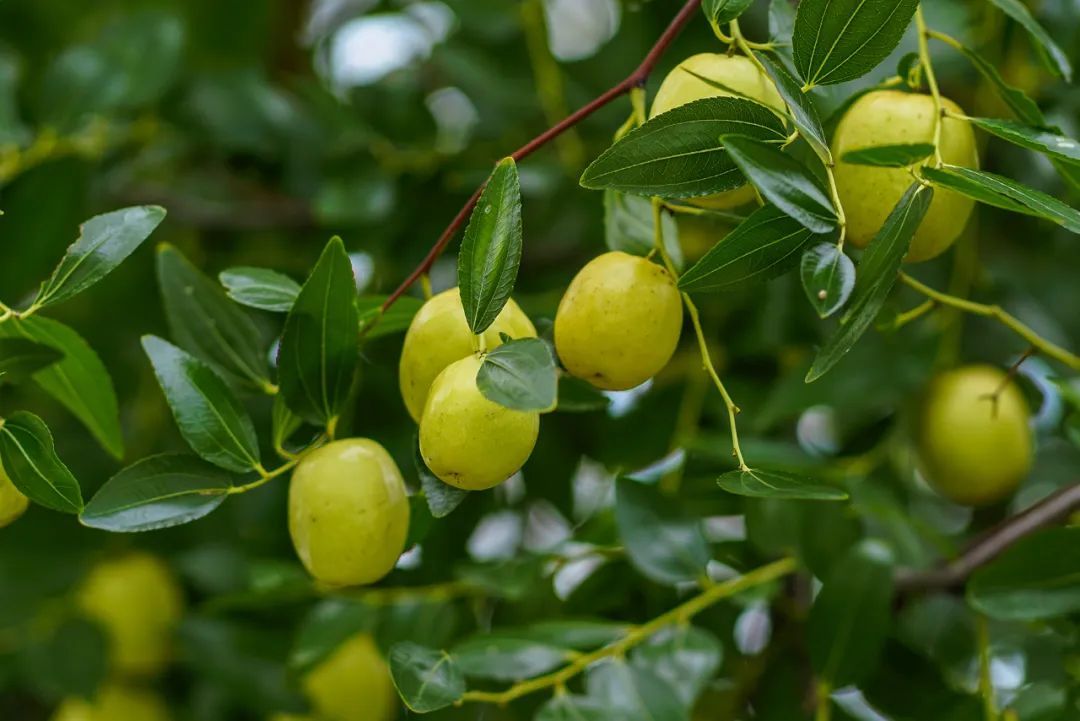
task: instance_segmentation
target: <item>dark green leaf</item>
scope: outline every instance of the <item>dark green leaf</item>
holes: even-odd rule
[[[992,618],[1029,621],[1063,616],[1080,611],[1080,527],[1072,526],[1043,531],[1023,539],[985,566],[975,572],[968,586],[968,599],[974,607]]]
[[[104,484],[86,505],[80,516],[82,525],[115,532],[133,532],[155,530],[183,524],[202,518],[220,506],[233,486],[234,476],[196,457],[182,454],[168,454],[145,458],[119,472]]]
[[[605,410],[610,406],[610,399],[588,382],[566,374],[561,374],[558,380],[558,396],[556,410],[560,412],[587,412]]]
[[[388,309],[383,312],[382,307],[389,296],[373,295],[365,295],[358,299],[359,322],[361,336],[366,340],[405,332],[424,303],[422,299],[410,296],[402,296]]]
[[[389,660],[394,684],[407,707],[415,713],[425,713],[447,707],[462,697],[466,690],[464,676],[450,655],[445,652],[427,648],[410,642],[396,644],[391,650]]]
[[[707,18],[711,24],[716,25],[729,22],[737,18],[753,4],[754,0],[703,0],[702,8]]]
[[[655,117],[629,133],[603,153],[585,171],[580,181],[584,187],[596,189],[608,188],[639,195],[684,198],[700,196],[733,189],[745,184],[745,179],[719,141],[721,135],[737,133],[765,141],[783,142],[787,135],[781,122],[770,110],[755,102],[732,97],[711,97],[685,104]]]
[[[547,412],[555,409],[557,397],[558,370],[554,355],[548,343],[537,338],[524,338],[506,342],[486,354],[477,376],[477,385],[482,394],[491,401],[515,410]]]
[[[164,340],[153,336],[144,336],[142,345],[153,365],[156,375],[180,430],[186,441],[197,454],[208,461],[227,470],[243,473],[251,470],[259,464],[258,443],[251,418],[226,384],[211,368],[198,359]]]
[[[647,577],[659,583],[670,585],[701,579],[710,555],[699,521],[688,515],[669,497],[663,494],[655,487],[620,477],[616,482],[616,496],[615,515],[619,533],[632,564]]]
[[[503,633],[519,638],[534,641],[561,648],[582,651],[589,651],[609,644],[621,638],[629,629],[628,625],[605,621],[573,620],[553,620],[539,622]]]
[[[358,314],[356,300],[356,287],[351,264],[340,238],[335,237],[329,242],[304,286],[288,316],[278,355],[278,364],[281,393],[292,410],[304,419],[314,423],[328,423],[337,416],[351,389],[358,363]]]
[[[410,509],[408,531],[404,548],[408,550],[424,541],[431,529],[434,519],[423,493],[410,496],[408,500]]]
[[[822,161],[829,166],[833,161],[827,137],[822,127],[820,116],[809,93],[802,92],[799,82],[791,75],[778,57],[774,58],[761,52],[757,56],[789,109],[795,126],[806,141]]]
[[[15,487],[31,500],[47,508],[61,512],[77,514],[83,509],[83,500],[79,483],[56,453],[52,436],[48,428],[40,418],[28,412],[21,411],[13,414],[4,420],[0,426],[0,462]]]
[[[840,83],[858,78],[871,71],[890,55],[900,42],[918,6],[918,0],[803,0],[799,3],[794,30],[793,47],[796,68],[809,86]]]
[[[226,289],[230,298],[243,305],[262,310],[287,313],[291,308],[300,290],[300,284],[287,276],[272,270],[253,267],[234,267],[219,273],[219,280]]]
[[[521,194],[516,164],[512,158],[506,158],[496,166],[474,208],[462,242],[458,263],[458,280],[463,308],[471,330],[478,334],[486,330],[496,318],[509,298],[515,284],[522,252]]]
[[[433,474],[427,467],[420,452],[418,443],[414,443],[414,464],[420,480],[422,490],[432,516],[436,518],[443,518],[456,509],[467,496],[468,492],[445,483]]]
[[[0,382],[15,382],[23,380],[32,374],[57,362],[63,358],[63,353],[56,348],[23,338],[0,338]]]
[[[66,618],[56,628],[48,630],[48,636],[39,642],[29,646],[26,658],[26,671],[32,678],[33,687],[45,697],[57,700],[73,696],[92,697],[109,673],[109,640],[103,628],[98,624],[84,618]]]
[[[372,631],[377,622],[377,611],[373,607],[358,600],[342,598],[329,598],[318,603],[304,619],[300,625],[295,644],[290,655],[290,665],[299,671],[310,669],[329,656],[344,642],[359,633]]]
[[[652,203],[649,199],[622,193],[609,189],[604,191],[605,242],[609,249],[642,256],[651,254],[655,247]],[[682,250],[679,241],[678,226],[673,215],[664,212],[661,216],[664,245],[676,268],[681,268],[683,264]]]
[[[848,499],[848,494],[842,489],[819,483],[813,480],[795,474],[772,470],[751,469],[744,471],[735,470],[721,475],[718,480],[720,487],[728,492],[744,496],[789,499],[837,501]]]
[[[842,161],[847,163],[880,167],[899,168],[908,167],[930,156],[934,151],[934,145],[927,143],[915,143],[911,144],[903,144],[875,146],[853,150],[844,154]]]
[[[699,695],[714,678],[720,666],[723,650],[720,640],[712,633],[704,629],[686,625],[679,625],[660,632],[635,649],[631,657],[631,665],[647,669],[659,678],[667,682],[678,695],[684,706],[691,708]]]
[[[1042,55],[1048,67],[1055,73],[1067,81],[1071,81],[1072,68],[1067,55],[1055,42],[1048,32],[1037,22],[1028,9],[1020,0],[991,0],[991,2],[1026,29],[1031,37],[1042,51]]]
[[[963,45],[955,45],[956,49],[963,53],[995,90],[1002,101],[1006,103],[1019,120],[1029,125],[1040,126],[1046,126],[1045,119],[1042,112],[1036,103],[1020,89],[1010,85],[1005,81],[996,67],[973,50]]]
[[[970,118],[970,122],[982,129],[1013,144],[1044,154],[1051,158],[1073,165],[1080,164],[1080,142],[1049,129],[1027,125],[1006,119],[986,118]]]
[[[649,669],[632,666],[621,660],[612,660],[590,667],[586,679],[586,685],[589,697],[603,703],[609,710],[609,718],[615,718],[621,721],[689,721],[689,708],[685,706],[672,686]]]
[[[862,335],[873,323],[895,283],[903,258],[906,254],[912,238],[928,209],[933,195],[931,188],[915,183],[907,190],[888,217],[883,227],[870,244],[861,261],[851,303],[839,329],[830,337],[819,351],[806,377],[806,383],[814,381],[830,370],[855,344]]]
[[[47,281],[42,285],[34,301],[34,306],[45,307],[70,298],[96,283],[122,263],[153,231],[165,217],[166,210],[157,206],[136,206],[92,217],[82,225],[80,236],[68,249],[66,254]]]
[[[841,308],[847,301],[855,287],[856,271],[853,262],[835,243],[821,243],[808,248],[801,257],[801,279],[804,290],[811,304],[821,318],[826,318]]]
[[[514,682],[534,677],[555,669],[569,662],[571,654],[565,649],[527,639],[518,638],[501,633],[474,636],[455,645],[451,651],[452,658],[466,676],[509,682]]]
[[[766,198],[812,232],[827,233],[836,229],[838,221],[831,201],[827,193],[804,165],[794,158],[773,146],[747,137],[728,135],[721,138],[731,158],[762,194]]]

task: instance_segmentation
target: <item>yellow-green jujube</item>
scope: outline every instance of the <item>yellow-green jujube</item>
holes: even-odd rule
[[[488,489],[506,480],[521,468],[532,453],[539,433],[539,413],[509,409],[486,398],[478,388],[476,378],[482,363],[481,356],[474,354],[449,365],[432,384],[420,424],[419,439],[421,453],[429,469],[444,482],[464,490],[475,491]]]
[[[842,160],[845,153],[871,147],[900,144],[934,143],[935,106],[931,96],[890,90],[869,92],[857,100],[847,111],[838,125],[832,144],[832,152],[837,161],[835,172],[836,186],[846,218],[848,239],[858,247],[864,247],[874,238],[897,203],[913,181],[907,168],[883,168],[847,163]],[[945,251],[961,234],[973,210],[974,201],[953,191],[935,188],[933,200],[912,241],[906,260],[912,262],[930,259]],[[946,116],[942,121],[940,148],[943,161],[948,164],[977,169],[979,163],[974,134],[970,122]],[[946,98],[942,101],[945,109],[953,113],[963,113],[955,103]]]
[[[458,288],[452,288],[429,299],[414,317],[406,334],[399,366],[399,381],[402,397],[410,414],[416,422],[420,420],[430,386],[439,373],[450,364],[475,352],[473,335],[466,320]],[[513,338],[536,337],[535,327],[515,302],[511,298],[483,335],[486,348],[491,350],[501,344],[501,333]]]
[[[404,549],[409,523],[409,503],[401,472],[391,456],[379,443],[369,439],[354,438],[332,442],[306,455],[293,472],[289,490],[289,530],[297,554],[308,571],[315,579],[332,586],[364,585],[378,581],[391,571]]]
[[[1,464],[0,466],[0,528],[7,526],[19,518],[27,509],[29,502],[28,498],[17,489],[6,474]]]
[[[302,683],[315,715],[320,721],[391,721],[398,715],[398,697],[392,682],[389,669],[372,638],[366,634],[358,634],[349,639],[305,676]]]
[[[182,616],[184,605],[182,590],[169,567],[159,558],[143,552],[133,552],[121,557],[101,562],[94,567],[83,581],[76,594],[78,606],[88,616],[102,625],[109,640],[110,662],[118,674],[130,676],[148,676],[160,672],[170,660],[174,631]]]
[[[652,377],[668,363],[678,344],[682,323],[682,301],[675,281],[665,269],[645,258],[615,251],[593,258],[572,280],[558,307],[554,327],[556,350],[563,364],[571,374],[605,390],[623,390],[635,387]]]
[[[1012,494],[1031,468],[1033,450],[1032,436],[1029,428],[1030,412],[1022,391],[1000,370],[992,366],[976,365],[964,367],[942,374],[933,381],[928,389],[917,429],[920,467],[928,482],[943,495],[955,502],[966,505],[983,505],[998,501]]]
[[[685,104],[708,97],[733,97],[744,96],[780,111],[784,110],[785,106],[772,81],[748,58],[738,55],[702,53],[690,57],[682,62],[665,77],[655,96],[651,108],[650,115],[655,116]],[[730,209],[753,201],[755,196],[754,189],[748,185],[736,189],[707,196],[689,199],[693,204],[714,209]],[[699,78],[706,78],[731,90],[725,90],[710,84]]]
[[[109,683],[102,687],[92,700],[73,698],[63,701],[52,716],[50,721],[170,721],[171,717],[165,704],[156,693],[113,683]]]

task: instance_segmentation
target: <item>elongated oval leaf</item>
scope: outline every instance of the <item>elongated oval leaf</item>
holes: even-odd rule
[[[711,556],[698,520],[688,515],[671,499],[652,486],[625,478],[618,478],[616,484],[615,516],[620,536],[632,564],[647,577],[659,583],[670,585],[700,579]]]
[[[686,707],[692,707],[699,695],[714,678],[722,660],[723,650],[720,640],[712,633],[704,629],[685,624],[663,630],[635,649],[631,657],[631,665],[649,670],[672,687]]]
[[[63,353],[53,347],[23,338],[0,338],[0,382],[18,382],[36,372],[57,362],[63,358]]]
[[[799,254],[808,241],[817,236],[774,205],[767,205],[757,210],[710,250],[678,279],[680,290],[691,292],[729,290],[775,277],[795,268],[799,261]]]
[[[966,56],[980,74],[986,79],[999,96],[1009,107],[1019,120],[1029,125],[1042,126],[1046,125],[1045,119],[1036,102],[1020,89],[1007,83],[995,66],[973,50],[965,46],[957,44],[952,46]]]
[[[455,510],[467,497],[468,492],[445,483],[431,472],[427,467],[419,450],[418,439],[414,444],[414,464],[429,511],[434,518],[443,518]]]
[[[910,166],[930,156],[934,151],[934,145],[927,143],[914,143],[910,144],[882,145],[858,149],[846,152],[841,160],[847,163],[880,167],[901,168]]]
[[[187,442],[198,455],[221,468],[241,473],[252,470],[259,463],[258,444],[253,424],[247,412],[223,380],[208,365],[177,347],[155,336],[144,336],[142,345],[153,365],[156,375],[181,432]]]
[[[737,18],[753,4],[754,0],[702,0],[702,10],[711,24],[716,25],[729,22]]]
[[[591,666],[587,671],[586,684],[589,697],[600,701],[608,710],[607,718],[622,721],[690,721],[689,708],[681,700],[676,690],[669,682],[655,674],[651,669],[629,664],[619,658]]]
[[[604,208],[605,242],[609,249],[644,256],[653,252],[655,246],[652,204],[649,199],[608,189],[604,191]],[[663,212],[661,219],[665,247],[676,269],[682,269],[684,261],[679,239],[678,226],[672,214]]]
[[[1063,162],[1074,165],[1080,164],[1080,144],[1075,140],[1048,129],[1031,126],[1005,119],[989,118],[970,118],[970,121],[978,127],[996,136],[1021,147],[1036,151]]]
[[[336,416],[350,391],[358,363],[358,314],[356,302],[356,287],[351,264],[340,238],[335,237],[329,242],[290,311],[278,355],[279,380],[282,394],[291,409],[303,418],[315,423],[328,423]]]
[[[16,488],[31,500],[47,508],[61,512],[77,514],[83,509],[83,502],[80,484],[56,453],[52,436],[46,424],[37,416],[28,412],[20,411],[13,414],[0,424],[0,461],[6,473]]]
[[[1071,81],[1072,69],[1068,56],[1055,42],[1046,30],[1037,22],[1028,9],[1020,0],[989,0],[995,5],[1021,25],[1029,34],[1041,50],[1047,66],[1055,73],[1067,81]]]
[[[500,633],[473,636],[455,645],[451,651],[452,657],[464,674],[469,677],[511,682],[532,678],[565,665],[572,658],[571,650],[527,639],[517,638]]]
[[[135,532],[162,529],[187,523],[204,517],[221,505],[237,477],[194,456],[179,454],[168,454],[145,458],[122,470],[106,482],[88,502],[80,515],[82,525],[114,532]]]
[[[405,332],[424,303],[422,299],[410,296],[399,297],[392,306],[384,311],[382,307],[388,297],[381,295],[364,295],[357,300],[361,338],[367,340]]]
[[[674,198],[696,197],[733,189],[744,185],[746,181],[719,141],[721,135],[736,133],[764,141],[782,142],[787,135],[780,120],[761,104],[742,99],[727,97],[712,97],[686,104],[659,115],[629,133],[603,153],[585,171],[580,181],[584,187],[596,189],[610,188],[633,194]]]
[[[789,109],[793,123],[805,140],[824,163],[831,164],[833,160],[827,137],[822,127],[820,116],[810,94],[802,92],[799,83],[788,71],[779,57],[774,57],[761,52],[757,56]]]
[[[827,372],[847,353],[870,326],[881,309],[895,282],[903,259],[907,252],[912,238],[928,209],[933,195],[931,188],[915,183],[907,190],[888,217],[883,227],[871,242],[861,261],[851,303],[839,329],[830,337],[819,351],[805,379],[809,383],[819,378]]]
[[[231,299],[243,305],[262,310],[287,313],[291,308],[300,290],[300,286],[297,282],[285,275],[269,269],[250,267],[234,267],[226,270],[219,274],[219,279]]]
[[[1080,611],[1080,527],[1072,526],[1043,531],[1023,539],[974,574],[968,586],[968,599],[975,608],[989,616],[1002,620],[1027,621],[1053,618]]]
[[[805,250],[801,262],[801,278],[803,287],[811,304],[821,318],[826,318],[841,308],[847,301],[855,286],[856,273],[854,262],[834,243],[821,243]]]
[[[70,298],[99,281],[124,261],[153,231],[165,217],[166,209],[156,206],[136,206],[92,217],[83,224],[79,238],[69,247],[66,254],[47,281],[42,285],[34,302],[34,306],[45,307]]]
[[[451,656],[445,652],[427,648],[411,642],[403,642],[395,645],[390,651],[389,662],[394,684],[407,707],[415,713],[426,713],[450,706],[464,695],[466,688],[463,674]]]
[[[470,329],[478,334],[487,329],[498,315],[509,298],[516,280],[522,252],[521,192],[516,164],[512,158],[506,158],[498,164],[489,179],[473,211],[463,239],[458,262],[458,279],[462,303]]]
[[[721,488],[733,494],[751,497],[808,500],[840,501],[848,498],[847,492],[842,489],[828,485],[791,473],[772,470],[750,469],[745,471],[735,470],[719,476],[718,483]]]
[[[552,350],[546,342],[536,337],[507,341],[494,350],[486,354],[477,376],[477,385],[482,394],[493,402],[515,410],[548,412],[554,409],[557,401],[558,369]]]
[[[918,0],[803,0],[799,4],[794,28],[793,49],[796,68],[808,86],[840,83],[858,78],[877,67],[898,45],[912,18],[918,5]]]

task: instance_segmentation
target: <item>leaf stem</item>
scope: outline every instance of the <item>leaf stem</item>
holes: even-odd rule
[[[932,299],[928,299],[918,306],[912,309],[899,314],[891,326],[894,331],[920,318],[933,310],[937,307],[937,301]]]
[[[915,17],[918,33],[918,46],[920,63],[924,70],[933,101],[935,114],[934,125],[933,142],[935,149],[935,167],[942,167],[943,161],[940,147],[944,110],[942,100],[932,62],[927,41],[930,32],[926,24],[921,4],[916,9]]]
[[[999,715],[994,696],[994,691],[991,673],[991,657],[988,624],[986,616],[978,613],[976,621],[976,630],[979,659],[979,690],[983,703],[985,721],[999,721]]]
[[[832,716],[831,685],[828,681],[823,680],[817,684],[815,691],[816,701],[815,721],[830,721]]]
[[[254,470],[260,477],[254,481],[238,486],[231,487],[228,491],[229,495],[245,493],[261,486],[276,478],[289,472],[299,464],[306,455],[322,446],[327,441],[327,436],[321,436],[311,444],[296,454],[288,453],[288,460],[283,464],[272,470],[267,470],[261,463],[255,466]],[[283,448],[278,452],[284,452]]]

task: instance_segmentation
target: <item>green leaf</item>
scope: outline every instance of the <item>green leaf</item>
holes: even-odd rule
[[[46,424],[37,416],[25,411],[19,411],[6,418],[0,426],[0,460],[4,470],[16,488],[31,500],[47,508],[60,512],[77,514],[83,509],[83,500],[79,483],[56,453],[52,436]]]
[[[303,420],[291,411],[280,394],[274,397],[271,409],[271,431],[274,448],[284,448],[286,443],[303,424]]]
[[[51,347],[63,355],[63,359],[35,373],[31,378],[39,387],[69,410],[86,426],[101,445],[114,457],[121,458],[124,452],[124,442],[120,424],[118,403],[111,377],[97,354],[75,330],[55,320],[36,315],[22,319],[12,319],[0,325],[0,337],[25,339]]]
[[[157,206],[136,206],[122,209],[93,217],[82,224],[80,236],[68,249],[66,254],[47,281],[42,285],[33,303],[37,307],[46,307],[71,298],[99,281],[118,266],[144,242],[165,217],[166,210]]]
[[[675,690],[684,706],[690,708],[701,693],[716,675],[721,663],[723,649],[720,641],[711,631],[684,624],[662,630],[636,648],[631,657],[631,665],[647,670],[666,682]]]
[[[445,483],[431,472],[427,467],[420,452],[418,442],[414,442],[414,463],[420,482],[422,490],[432,516],[436,518],[443,518],[455,510],[467,497],[468,492]]]
[[[836,229],[838,222],[835,210],[827,193],[804,165],[794,158],[775,147],[746,137],[725,135],[721,139],[733,161],[766,198],[812,232],[827,233]]]
[[[808,86],[841,83],[861,77],[872,70],[888,57],[899,44],[918,6],[918,0],[803,0],[799,4],[794,28],[793,49],[796,68]]]
[[[795,127],[822,161],[829,166],[833,161],[828,139],[822,126],[820,117],[810,94],[802,92],[799,82],[788,71],[779,58],[775,58],[763,53],[756,54],[791,113],[791,117]]]
[[[976,609],[995,619],[1029,621],[1060,617],[1080,610],[1080,527],[1071,526],[1042,531],[1019,541],[995,559],[975,572],[968,585],[967,594],[969,601]]]
[[[676,691],[669,683],[648,669],[630,665],[621,660],[609,660],[589,668],[586,679],[586,686],[589,697],[599,701],[610,710],[608,718],[615,718],[621,721],[689,721],[690,716],[688,707],[684,705]]]
[[[858,149],[846,152],[841,160],[846,163],[879,167],[898,168],[905,168],[915,164],[934,153],[934,145],[927,143],[913,143],[909,144],[881,145]]]
[[[667,585],[700,580],[711,556],[699,521],[685,513],[673,499],[660,493],[655,487],[620,477],[616,482],[615,516],[619,534],[632,564],[645,575],[656,582]]]
[[[1048,68],[1067,81],[1071,82],[1072,68],[1067,55],[1055,42],[1048,32],[1037,22],[1028,9],[1020,0],[992,0],[990,1],[1022,26],[1041,50],[1041,54]]]
[[[808,384],[819,378],[831,369],[855,344],[862,335],[871,325],[883,306],[896,280],[903,258],[906,254],[912,238],[928,209],[933,195],[931,188],[915,183],[905,192],[864,254],[861,262],[851,303],[839,329],[828,339],[818,353],[805,379]]]
[[[719,476],[718,483],[722,489],[737,495],[754,497],[807,500],[840,501],[848,499],[848,494],[842,489],[819,483],[795,474],[772,470],[750,469],[745,471],[735,470]]]
[[[508,682],[514,682],[535,677],[565,665],[571,660],[569,650],[527,639],[516,638],[511,635],[496,633],[474,636],[455,645],[451,651],[452,658],[466,676]]]
[[[585,697],[564,694],[555,696],[542,706],[533,721],[610,721],[612,717],[610,709],[601,701]]]
[[[136,532],[162,529],[191,522],[207,515],[220,506],[233,486],[235,477],[219,468],[193,456],[181,454],[166,454],[145,458],[122,470],[106,482],[88,502],[80,515],[80,522],[86,526],[114,532]]]
[[[329,242],[304,286],[288,316],[278,355],[279,380],[282,394],[291,409],[301,417],[313,423],[328,423],[336,417],[349,394],[358,365],[358,314],[356,302],[356,288],[351,264],[340,238],[336,237]]]
[[[604,207],[605,241],[609,249],[641,256],[649,255],[655,248],[652,202],[647,198],[622,193],[609,189],[604,191]],[[661,220],[664,244],[670,258],[677,269],[682,268],[684,260],[679,240],[678,226],[672,213],[661,213]]]
[[[64,357],[62,352],[50,346],[22,338],[0,338],[0,382],[15,382],[23,380],[32,374],[45,368],[59,361]]]
[[[221,377],[200,360],[162,339],[152,336],[144,336],[142,343],[183,437],[197,454],[208,461],[227,470],[243,473],[251,470],[259,464],[258,443],[251,418]]]
[[[600,189],[609,188],[633,194],[671,198],[689,198],[735,189],[745,184],[745,179],[719,141],[721,135],[738,133],[764,141],[783,142],[787,135],[781,121],[766,107],[748,100],[726,97],[711,97],[685,104],[655,117],[629,133],[601,154],[584,172],[580,182],[585,188]]]
[[[505,158],[496,166],[474,208],[463,239],[458,261],[458,279],[462,303],[470,329],[477,334],[486,330],[496,318],[509,298],[516,280],[522,252],[521,192],[516,164],[512,158]]]
[[[524,338],[515,340],[509,340],[485,355],[477,376],[477,387],[486,398],[505,407],[521,411],[549,412],[555,408],[557,399],[558,370],[553,351],[546,341],[536,338]]]
[[[821,318],[829,317],[843,306],[849,298],[855,286],[856,274],[854,263],[835,243],[821,243],[808,248],[802,256],[800,272],[803,287],[809,301]]]
[[[29,645],[26,650],[24,671],[36,691],[47,698],[58,700],[74,696],[81,697],[92,697],[109,674],[109,639],[101,625],[84,618],[69,617],[57,619],[58,625],[54,628],[42,629],[39,633],[44,637]]]
[[[977,201],[1007,210],[1045,219],[1055,223],[1074,233],[1080,233],[1080,212],[1050,195],[1023,185],[1009,178],[984,171],[946,165],[939,169],[926,167],[922,171],[923,176],[935,185],[960,193]]]
[[[953,47],[966,56],[976,69],[989,83],[999,96],[1009,107],[1019,120],[1029,125],[1042,126],[1046,125],[1044,116],[1035,101],[1020,89],[1008,84],[995,66],[973,50],[965,46],[957,44]]]
[[[413,318],[425,302],[418,297],[406,296],[399,297],[392,306],[384,312],[381,308],[389,296],[377,295],[365,295],[358,299],[359,322],[361,336],[366,340],[405,332],[411,324]]]
[[[606,410],[610,405],[611,401],[604,393],[588,382],[566,374],[561,374],[558,380],[558,395],[556,407],[557,412],[589,412]]]
[[[561,648],[579,651],[588,651],[610,644],[624,636],[629,629],[627,625],[608,621],[590,620],[551,620],[539,622],[504,632],[518,638],[534,641]]]
[[[703,0],[702,7],[706,17],[713,26],[729,22],[737,18],[753,4],[754,0]]]
[[[854,547],[834,565],[815,600],[807,623],[806,636],[812,664],[819,675],[835,688],[857,683],[871,675],[875,669],[891,626],[893,586],[893,565],[889,550],[879,541],[865,540]]]
[[[192,264],[175,247],[164,244],[158,247],[157,274],[172,337],[179,346],[209,364],[224,378],[235,384],[261,390],[269,385],[269,370],[262,337],[249,315],[230,300],[221,287]]]
[[[300,291],[300,285],[288,276],[269,269],[250,267],[234,267],[219,273],[219,279],[231,299],[243,305],[262,310],[286,313],[290,310]]]
[[[371,606],[355,599],[341,598],[328,598],[318,603],[302,621],[296,636],[296,641],[290,654],[290,666],[301,672],[310,669],[332,654],[343,643],[360,632],[371,632],[377,624],[377,610]]]
[[[425,713],[448,707],[464,695],[466,688],[463,674],[451,656],[445,652],[427,648],[411,642],[396,644],[391,650],[389,660],[393,682],[405,704],[412,712]]]
[[[1044,154],[1051,158],[1073,165],[1080,164],[1080,145],[1077,141],[1046,128],[1036,127],[1005,119],[987,118],[973,118],[968,119],[976,126],[996,136],[1014,144]]]
[[[710,250],[693,266],[679,277],[679,288],[685,292],[726,291],[764,281],[792,270],[799,263],[799,252],[816,235],[774,205],[765,205],[757,210]]]

